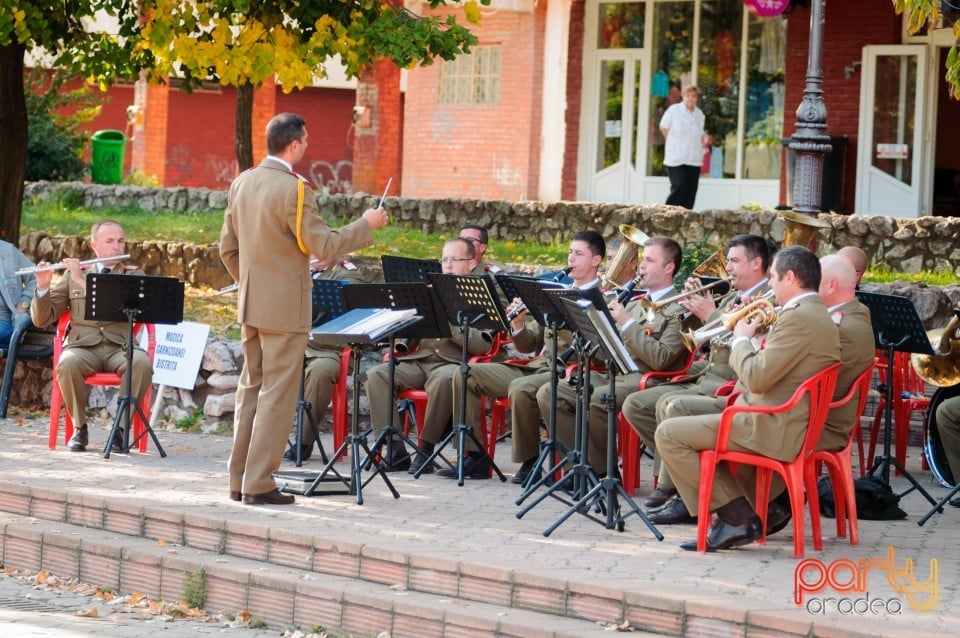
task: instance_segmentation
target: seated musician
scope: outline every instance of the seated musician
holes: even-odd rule
[[[33,264],[17,247],[8,242],[0,240],[0,272],[4,278],[2,288],[2,302],[0,302],[0,349],[7,351],[10,339],[17,327],[30,321],[29,311],[31,302],[36,290],[36,279],[33,271],[20,275],[13,274],[23,269],[31,269]]]
[[[710,346],[709,361],[685,381],[658,385],[629,395],[623,403],[623,415],[648,448],[655,451],[654,435],[658,422],[673,416],[718,412],[722,409],[725,399],[718,402],[715,397],[716,390],[728,381],[737,379],[729,363],[730,352],[725,341],[716,339]],[[728,242],[726,271],[731,281],[731,291],[716,304],[710,294],[692,294],[679,302],[704,322],[719,321],[718,317],[740,303],[742,299],[759,296],[767,291],[767,274],[770,258],[767,242],[761,237],[753,235],[737,235]],[[663,506],[677,492],[672,481],[659,462],[659,455],[655,455],[654,472],[659,475],[658,486],[644,503],[649,509]],[[678,509],[657,515],[658,523],[685,522],[692,520]],[[692,278],[684,285],[687,291],[701,288],[700,279]]]
[[[53,270],[36,272],[37,291],[31,306],[31,316],[35,326],[44,327],[57,321],[62,313],[68,310],[71,314],[71,328],[66,337],[56,371],[66,408],[74,424],[74,433],[68,444],[70,451],[85,451],[89,441],[86,413],[87,388],[85,382],[87,376],[96,372],[115,372],[123,379],[122,395],[134,394],[140,402],[152,382],[152,368],[146,353],[135,344],[133,353],[132,392],[126,389],[126,346],[128,334],[127,323],[88,321],[84,319],[86,288],[85,274],[78,259],[66,258],[62,261],[65,271],[55,286],[51,287]],[[92,265],[89,272],[144,275],[136,266],[128,266],[115,257],[125,254],[125,237],[123,229],[117,222],[106,220],[94,224],[91,231],[90,245],[100,262]],[[122,438],[118,430],[110,446],[113,451],[122,451]],[[42,261],[37,265],[40,270],[50,264]]]
[[[752,338],[756,336],[761,320],[755,317],[739,321],[733,328],[734,337],[730,345],[730,364],[739,377],[738,385],[744,391],[736,401],[736,405],[773,406],[786,402],[805,380],[841,359],[839,332],[817,294],[821,277],[820,264],[813,252],[803,246],[789,246],[776,253],[770,273],[770,285],[781,308],[768,332],[762,350],[755,347]],[[715,448],[720,413],[669,418],[658,425],[654,439],[662,461],[675,484],[680,498],[689,512],[697,512],[700,469],[699,451]],[[726,463],[717,466],[709,509],[717,514],[707,533],[707,551],[730,548],[750,543],[761,535],[760,520],[749,500],[755,495],[756,472],[754,466],[740,465],[735,477]],[[803,444],[809,412],[807,403],[803,403],[789,412],[777,414],[743,414],[736,419],[729,435],[729,449],[758,453],[782,460],[795,458]],[[685,541],[680,548],[696,551],[696,541]],[[772,489],[770,494],[775,498],[780,494]]]
[[[854,267],[856,278],[856,288],[859,289],[862,278],[869,264],[869,260],[865,252],[861,248],[854,246],[844,246],[838,250],[837,254],[849,260]]]
[[[644,372],[676,369],[684,364],[687,353],[681,337],[681,321],[682,309],[674,302],[658,308],[649,318],[646,306],[641,305],[638,300],[624,300],[627,306],[615,299],[608,304],[611,315],[620,328],[624,343],[638,367],[639,372],[616,376],[615,404],[617,412],[627,395],[636,390]],[[682,253],[680,245],[674,240],[664,237],[652,237],[645,242],[639,267],[640,285],[646,291],[646,299],[655,303],[677,294],[672,279],[681,263]],[[607,451],[608,417],[606,374],[593,374],[590,381],[594,388],[589,406],[589,429],[587,461],[599,476],[607,473]],[[573,449],[576,425],[576,389],[568,383],[561,383],[557,389],[557,436],[567,449]],[[538,390],[537,399],[543,419],[549,419],[552,391],[549,381]]]
[[[479,431],[480,397],[508,397],[510,402],[512,431],[512,460],[521,463],[521,471],[532,466],[539,453],[540,429],[540,410],[535,396],[539,388],[550,381],[551,363],[549,359],[554,335],[550,334],[524,310],[512,320],[510,327],[514,345],[519,352],[538,352],[542,354],[527,362],[507,363],[496,362],[472,364],[467,380],[466,413],[461,421],[458,413],[453,418]],[[571,241],[568,253],[569,276],[576,288],[584,289],[599,286],[598,269],[605,256],[605,243],[603,237],[594,231],[579,231]],[[464,469],[467,477],[486,478],[488,474],[488,461],[484,458],[474,463],[468,462]],[[453,383],[453,405],[459,410],[461,386],[461,373],[456,369]],[[557,336],[559,352],[565,350],[573,339],[568,330],[561,330]],[[515,298],[507,312],[521,305],[521,300]],[[448,473],[452,479],[457,473]]]
[[[491,262],[484,262],[484,256],[488,248],[488,235],[487,231],[484,227],[474,224],[465,224],[460,230],[459,237],[473,244],[476,254],[476,265],[470,274],[474,275],[493,274],[499,273],[502,269],[497,265]]]
[[[422,465],[450,424],[453,406],[450,388],[454,372],[460,365],[462,354],[462,335],[460,327],[451,325],[452,338],[421,340],[415,350],[398,359],[394,371],[394,389],[389,388],[389,363],[383,363],[367,371],[365,390],[369,399],[371,423],[377,436],[386,425],[390,409],[395,409],[394,390],[425,389],[429,398],[423,424],[419,424],[423,451],[426,455],[419,454],[412,466],[402,439],[392,441],[386,455],[388,471],[415,470]],[[460,238],[446,240],[442,250],[441,265],[443,274],[469,275],[476,265],[476,254],[472,243]],[[490,349],[494,335],[478,330],[470,330],[467,348],[470,356],[482,355]],[[400,415],[395,412],[393,422],[399,427]]]
[[[960,396],[956,396],[943,400],[936,408],[936,423],[945,455],[955,484],[960,481]],[[947,340],[954,341],[957,337],[955,327],[948,326],[949,331],[944,334]],[[954,497],[948,503],[955,507],[960,507],[960,497]],[[946,348],[941,347],[940,354],[948,354],[952,357],[955,353],[942,351]],[[960,311],[960,303],[956,310]],[[940,344],[934,344],[935,348]],[[951,322],[951,326],[956,325]]]
[[[342,347],[318,344],[312,334],[307,345],[305,355],[306,359],[304,375],[304,400],[310,402],[312,415],[318,427],[322,423],[340,372]],[[347,259],[339,259],[331,263],[311,262],[315,267],[312,273],[313,279],[340,281],[347,283],[365,283],[357,266]],[[307,460],[311,457],[315,439],[309,420],[304,420],[299,443],[301,447],[301,460]],[[294,462],[297,458],[295,445],[291,442],[283,458]]]

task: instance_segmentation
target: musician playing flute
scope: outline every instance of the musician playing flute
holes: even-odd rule
[[[668,473],[663,470],[655,449],[654,433],[659,422],[671,416],[712,413],[721,411],[726,398],[715,398],[716,390],[727,381],[736,380],[736,374],[729,364],[730,352],[725,342],[711,344],[708,363],[691,369],[691,377],[684,381],[658,385],[632,394],[624,401],[622,409],[624,417],[646,446],[654,452],[654,474],[659,476],[658,486],[644,503],[647,508],[660,508],[677,493]],[[716,304],[710,295],[693,294],[679,301],[680,305],[705,322],[716,321],[720,314],[728,311],[746,299],[759,296],[768,290],[767,272],[770,262],[769,246],[765,239],[759,236],[742,234],[734,237],[728,242],[727,250],[726,271],[731,280],[731,291]],[[658,524],[683,523],[692,520],[681,506],[671,503],[671,511],[656,514]],[[685,289],[691,290],[702,286],[699,278],[692,278],[686,282]]]
[[[133,352],[132,393],[126,388],[126,346],[129,326],[124,322],[85,321],[86,274],[90,272],[143,275],[143,271],[122,261],[125,250],[125,235],[121,226],[113,220],[105,220],[92,225],[90,246],[99,261],[85,268],[77,258],[64,258],[61,263],[64,273],[58,282],[51,287],[54,270],[44,261],[38,262],[36,275],[37,291],[30,308],[32,320],[40,328],[58,321],[65,310],[71,313],[71,325],[65,339],[56,372],[66,407],[75,428],[68,445],[69,451],[84,452],[90,442],[86,416],[87,390],[84,378],[96,372],[115,372],[123,381],[120,395],[135,395],[139,403],[152,382],[151,365],[146,353],[135,343]],[[122,452],[122,437],[119,429],[111,442],[111,451]]]

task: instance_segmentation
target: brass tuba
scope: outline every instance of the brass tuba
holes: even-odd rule
[[[693,269],[690,276],[697,277],[713,277],[721,279],[728,279],[728,275],[726,271],[726,260],[723,247],[715,252]]]
[[[935,352],[934,356],[916,353],[911,354],[911,364],[919,377],[927,383],[939,387],[948,387],[960,383],[960,335],[957,330],[960,326],[960,317],[954,316],[945,328],[930,330],[926,334]]]
[[[820,229],[830,228],[830,224],[812,216],[791,211],[780,211],[780,215],[786,225],[786,229],[782,243],[782,247],[797,245],[802,245],[815,252],[817,251]]]
[[[642,247],[649,238],[646,234],[629,224],[623,224],[619,226],[622,242],[616,254],[602,277],[602,283],[605,288],[619,288],[617,281],[629,264],[637,255],[638,248]]]

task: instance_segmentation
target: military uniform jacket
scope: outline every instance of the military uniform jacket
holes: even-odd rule
[[[267,157],[256,167],[243,172],[231,184],[220,239],[220,256],[227,270],[238,284],[238,318],[241,323],[264,329],[285,332],[308,332],[312,317],[312,281],[308,268],[309,257],[300,250],[297,241],[297,222],[298,178],[276,159]],[[318,207],[311,187],[306,187],[300,233],[307,252],[322,260],[331,260],[372,243],[372,230],[365,220],[359,219],[337,230],[332,229],[318,216]]]
[[[553,331],[547,329],[534,320],[530,319],[525,322],[524,329],[512,335],[514,347],[520,352],[527,353],[543,351],[547,356],[541,355],[529,361],[509,365],[516,365],[530,369],[546,371],[550,369],[551,364],[549,355],[552,351],[554,337]],[[562,328],[557,337],[557,351],[559,355],[565,352],[573,343],[573,336],[571,331]]]
[[[838,332],[817,294],[801,298],[797,305],[781,311],[768,334],[763,348],[759,351],[747,340],[737,340],[731,351],[731,364],[739,377],[738,389],[747,389],[735,402],[739,405],[770,406],[782,404],[790,398],[800,384],[819,371],[840,360],[840,345]],[[736,417],[731,433],[731,441],[750,441],[750,447],[760,453],[782,460],[794,459],[802,444],[808,422],[809,404],[805,399],[794,410],[779,414],[741,414]]]
[[[685,363],[687,352],[681,336],[681,317],[684,311],[677,303],[671,303],[655,312],[652,321],[648,322],[646,309],[637,301],[630,301],[627,310],[635,320],[621,334],[623,341],[639,369],[639,374],[654,371],[665,371],[679,368]]]
[[[71,327],[65,338],[64,347],[93,347],[106,340],[120,347],[126,347],[129,328],[126,322],[101,322],[84,320],[86,288],[76,284],[68,273],[64,273],[58,282],[50,288],[46,295],[35,297],[31,305],[31,318],[36,326],[43,327],[56,322],[64,311],[71,312]],[[113,272],[137,275],[145,275],[142,270],[119,263],[111,269]]]
[[[452,338],[435,338],[419,340],[417,349],[400,357],[400,361],[431,359],[436,359],[452,363],[460,363],[462,358],[463,334],[459,326],[451,325]],[[469,332],[469,338],[467,349],[470,356],[479,356],[488,352],[492,343],[492,336],[489,332],[472,329]]]
[[[830,312],[830,317],[838,328],[840,342],[842,366],[839,372],[834,398],[841,398],[847,394],[855,381],[875,360],[875,346],[870,312],[868,308],[854,298]],[[837,449],[846,445],[856,417],[857,396],[850,402],[829,412],[821,441],[827,445],[827,449]]]

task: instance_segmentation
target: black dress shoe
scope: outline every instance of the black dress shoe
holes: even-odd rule
[[[409,474],[414,474],[420,471],[420,474],[432,474],[437,470],[433,462],[428,465],[426,463],[429,456],[418,452],[416,457],[410,464],[408,471]]]
[[[88,444],[88,430],[86,425],[79,426],[81,427],[76,428],[72,436],[68,442],[68,448],[70,451],[81,452],[85,451]]]
[[[110,448],[111,452],[123,453],[123,436],[121,431],[117,430],[114,435],[111,444]]]
[[[230,494],[230,500],[239,502],[242,501],[242,495],[240,491],[232,491],[231,489]]]
[[[402,441],[394,440],[387,448],[385,456],[381,456],[383,461],[382,471],[389,472],[398,472],[410,470],[411,462],[411,457]]]
[[[489,463],[486,456],[480,457],[468,456],[464,461],[464,478],[477,480],[488,479],[490,470]],[[438,477],[458,479],[458,470],[456,464],[453,467],[440,469],[436,473]]]
[[[768,504],[767,517],[767,528],[766,535],[769,536],[778,532],[785,528],[791,521],[792,515],[788,497],[785,499],[778,498],[772,501]],[[783,500],[786,500],[786,504],[784,504]]]
[[[663,490],[658,487],[644,501],[644,506],[649,509],[656,508],[665,504],[673,496],[677,493],[675,489],[671,490]]]
[[[268,492],[259,494],[243,494],[242,499],[244,504],[251,505],[269,504],[270,505],[283,505],[292,504],[296,501],[293,495],[282,493],[276,488]]]
[[[535,468],[536,458],[532,458],[524,461],[511,481],[512,484],[522,485],[526,484],[531,472],[535,470],[536,474],[535,481],[541,479],[541,472],[540,468]]]
[[[717,518],[713,522],[708,531],[706,541],[706,551],[710,552],[723,549],[727,549],[749,544],[762,536],[760,518],[754,514],[744,525],[734,525]],[[690,551],[697,551],[697,543],[695,539],[681,542],[680,547],[685,550]]]
[[[682,500],[678,497],[670,500],[667,505],[655,512],[647,514],[649,519],[653,524],[695,524],[697,521],[697,517],[691,515]]]
[[[312,442],[308,444],[300,444],[301,452],[301,460],[306,461],[312,456],[313,444]],[[296,462],[296,456],[297,452],[294,446],[288,444],[288,448],[283,457],[286,460]]]
[[[956,507],[960,507],[960,497],[956,497],[948,501],[949,505]]]

